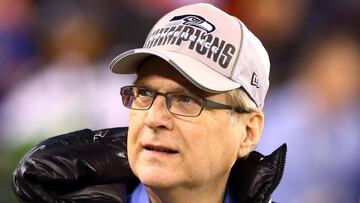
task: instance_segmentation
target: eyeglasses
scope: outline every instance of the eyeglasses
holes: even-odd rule
[[[150,109],[156,97],[160,95],[165,97],[166,105],[167,108],[170,113],[176,115],[190,117],[194,117],[199,116],[204,108],[217,109],[231,109],[239,113],[249,113],[251,112],[241,107],[235,107],[215,102],[204,98],[198,95],[186,92],[173,92],[161,93],[143,86],[125,86],[121,88],[120,93],[122,97],[122,101],[124,106],[130,109],[139,110],[146,110]]]

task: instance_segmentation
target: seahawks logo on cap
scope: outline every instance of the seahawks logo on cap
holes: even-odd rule
[[[207,32],[207,34],[208,34],[214,31],[216,28],[215,26],[204,18],[200,16],[192,14],[186,14],[188,15],[175,16],[169,21],[177,24],[182,24],[191,26],[199,28]]]

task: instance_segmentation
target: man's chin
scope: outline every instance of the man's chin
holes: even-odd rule
[[[138,177],[143,184],[148,187],[155,188],[168,188],[173,186],[177,183],[175,175],[174,177],[174,172],[167,170],[152,167],[150,168],[147,167],[142,170],[140,174],[138,174]]]

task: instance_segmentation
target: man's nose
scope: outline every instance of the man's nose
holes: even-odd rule
[[[166,99],[163,95],[158,95],[154,100],[152,105],[151,107],[147,112],[147,114],[145,118],[145,125],[152,129],[162,128],[171,129],[173,128],[173,118],[171,114],[168,110],[166,104]]]

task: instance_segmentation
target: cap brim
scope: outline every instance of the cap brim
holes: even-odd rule
[[[130,50],[119,55],[111,61],[110,66],[111,71],[115,73],[122,74],[132,74],[137,73],[139,66],[144,59],[151,55],[157,56],[163,59],[169,63],[174,67],[191,82],[196,86],[203,90],[210,92],[221,92],[239,88],[240,84],[231,80],[212,69],[206,65],[186,55],[170,51],[149,49],[145,48],[136,49]]]

